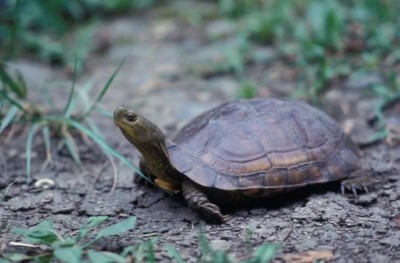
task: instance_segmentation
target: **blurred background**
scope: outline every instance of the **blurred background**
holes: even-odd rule
[[[200,1],[178,0],[163,1],[147,0],[112,0],[108,1],[90,0],[56,0],[52,1],[30,0],[0,0],[0,65],[2,121],[0,131],[17,122],[47,126],[58,125],[50,115],[64,116],[62,123],[68,127],[72,125],[68,120],[85,120],[94,110],[110,118],[114,105],[123,104],[141,108],[145,115],[158,120],[163,128],[172,130],[197,114],[226,100],[264,96],[303,99],[317,106],[321,106],[338,120],[343,116],[354,115],[362,119],[377,118],[376,138],[384,138],[388,134],[383,114],[384,109],[399,98],[400,20],[400,2],[393,0],[333,0],[329,1],[309,0],[230,0]],[[349,123],[347,133],[356,127],[366,128],[365,124]],[[109,126],[109,119],[104,125]]]
[[[204,55],[205,65],[192,66],[192,72],[209,76],[224,73],[233,73],[241,83],[240,97],[251,97],[259,93],[257,80],[270,77],[264,70],[277,60],[290,68],[286,76],[295,81],[296,89],[294,95],[317,101],[318,95],[329,89],[333,82],[346,78],[374,80],[381,77],[389,81],[384,83],[389,90],[394,88],[396,66],[400,56],[399,45],[399,20],[400,2],[393,0],[337,0],[329,1],[307,0],[231,0],[197,1],[113,0],[108,1],[90,0],[71,1],[63,0],[46,1],[34,0],[0,0],[0,55],[3,61],[11,61],[22,57],[29,58],[73,71],[75,54],[78,56],[77,73],[83,73],[88,57],[106,53],[114,46],[130,43],[133,47],[144,30],[152,30],[150,36],[156,39],[152,42],[191,41],[198,41],[198,45],[214,45],[220,42],[220,47],[213,50],[215,56]],[[141,17],[144,23],[151,22],[149,27],[132,22],[130,25],[126,20],[138,21]],[[103,29],[112,23],[119,32]],[[246,72],[249,65],[251,72],[258,71],[258,76],[250,76]],[[126,22],[117,23],[118,19]]]
[[[350,133],[356,129],[364,131],[359,137],[367,137],[366,141],[385,138],[388,134],[383,113],[385,109],[399,98],[400,22],[400,2],[393,0],[229,0],[201,1],[179,0],[162,1],[148,0],[56,0],[52,1],[30,0],[0,0],[0,74],[1,132],[16,123],[31,124],[30,135],[34,134],[35,123],[40,129],[60,130],[62,126],[77,129],[70,121],[84,122],[94,112],[110,118],[114,105],[123,104],[137,108],[167,131],[173,131],[194,116],[226,100],[263,96],[302,99],[322,108],[342,122],[344,116],[363,120],[346,122],[346,132]],[[64,128],[61,137],[74,158],[78,162],[78,150],[72,136]],[[371,136],[364,135],[369,119],[375,125]],[[100,119],[100,125],[110,128],[110,119]],[[100,129],[91,124],[89,129],[98,135]],[[51,136],[46,135],[44,141],[49,142]]]
[[[64,236],[72,234],[93,215],[110,215],[115,221],[132,213],[138,216],[138,226],[127,240],[116,238],[112,243],[113,251],[120,251],[134,240],[140,243],[136,250],[132,249],[132,257],[147,249],[155,252],[146,239],[158,234],[178,248],[185,259],[200,258],[195,249],[198,232],[195,214],[173,198],[166,198],[159,190],[132,182],[139,155],[113,124],[112,113],[115,106],[121,104],[132,107],[154,122],[168,135],[179,129],[189,119],[225,101],[243,98],[270,97],[302,100],[321,108],[333,117],[362,149],[362,169],[375,173],[385,184],[381,192],[368,194],[361,202],[362,207],[346,201],[337,192],[320,195],[277,209],[248,212],[242,210],[235,214],[236,222],[225,228],[206,226],[211,238],[230,243],[232,252],[249,257],[250,249],[268,241],[282,243],[285,253],[311,250],[322,244],[329,250],[327,261],[335,255],[336,262],[358,262],[363,258],[372,262],[390,262],[398,259],[399,231],[391,231],[400,226],[398,169],[400,158],[399,146],[400,140],[400,1],[393,0],[109,0],[0,0],[0,202],[0,214],[4,215],[1,231],[8,232],[10,227],[31,227],[44,218],[53,218]],[[0,254],[8,249],[6,242],[14,240],[15,234],[0,240]],[[246,231],[251,224],[256,225],[253,246]],[[277,248],[265,247],[272,258]],[[69,254],[79,259],[81,255],[74,250]],[[43,180],[48,186],[32,184]],[[110,243],[108,239],[104,247],[109,248]],[[70,242],[69,249],[76,247]],[[252,260],[245,262],[266,262]],[[211,260],[206,262],[227,262]],[[21,251],[28,255],[31,251]]]

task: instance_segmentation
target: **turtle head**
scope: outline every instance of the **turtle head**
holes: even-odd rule
[[[146,166],[150,172],[151,177],[155,178],[154,182],[163,189],[171,193],[176,193],[181,191],[181,183],[183,179],[181,175],[172,164],[170,161],[167,149],[164,135],[158,127],[150,121],[138,113],[124,106],[119,106],[114,110],[113,119],[114,117],[114,122],[120,129],[125,138],[139,150],[143,157]]]
[[[126,139],[134,145],[137,146],[141,144],[151,144],[157,138],[158,134],[158,127],[149,121],[138,113],[123,106],[118,106],[114,111],[114,122],[120,129]]]

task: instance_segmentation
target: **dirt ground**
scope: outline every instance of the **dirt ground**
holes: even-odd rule
[[[158,249],[169,242],[178,249],[187,262],[194,262],[198,256],[198,240],[200,225],[204,225],[205,232],[214,247],[227,250],[238,258],[246,256],[245,239],[251,229],[252,248],[269,241],[283,244],[276,260],[281,263],[285,254],[323,250],[333,251],[333,262],[400,262],[400,148],[389,142],[367,140],[375,131],[373,116],[376,98],[366,95],[365,88],[369,81],[357,82],[348,80],[324,93],[320,107],[334,117],[361,147],[363,169],[372,172],[378,182],[372,192],[356,198],[350,194],[342,197],[338,184],[302,190],[282,197],[265,200],[265,204],[243,207],[231,212],[232,218],[228,223],[220,225],[208,224],[186,206],[181,197],[170,196],[153,187],[134,183],[134,173],[124,165],[117,163],[119,173],[115,190],[110,194],[113,182],[112,167],[98,147],[81,143],[80,150],[83,166],[76,165],[64,149],[58,149],[55,139],[53,150],[54,163],[44,170],[40,170],[45,156],[43,142],[38,135],[34,142],[32,183],[42,179],[54,179],[55,187],[48,189],[26,185],[25,164],[25,133],[18,134],[10,139],[1,138],[0,192],[16,179],[0,205],[1,226],[29,228],[46,219],[51,219],[61,234],[72,234],[92,215],[109,215],[116,222],[130,215],[138,217],[137,228],[123,236],[99,241],[96,246],[114,250],[158,236]],[[99,25],[95,43],[107,43],[107,51],[90,57],[86,63],[86,72],[78,83],[82,86],[86,83],[93,83],[95,92],[99,90],[121,61],[130,52],[129,58],[116,78],[101,105],[110,113],[116,105],[123,104],[137,109],[170,135],[194,116],[225,101],[237,98],[241,88],[235,76],[228,72],[209,74],[210,66],[223,58],[222,48],[236,45],[236,40],[225,21],[215,21],[202,27],[192,27],[172,19],[159,19],[149,15],[112,19]],[[257,97],[287,97],[295,88],[291,68],[278,59],[273,49],[256,47],[253,52],[261,57],[275,58],[269,64],[253,62],[248,64],[244,74],[258,85]],[[24,74],[33,97],[40,100],[40,87],[55,85],[68,87],[70,79],[64,72],[33,61],[19,60],[14,63]],[[94,113],[93,118],[101,128],[108,142],[125,156],[137,163],[139,154],[123,137],[110,118]],[[399,122],[400,106],[398,102],[384,113],[388,121]],[[8,246],[8,242],[17,240],[14,235],[3,233],[1,243],[7,245],[5,252],[17,249]],[[62,106],[68,93],[66,88],[60,93],[58,88],[55,97]],[[158,261],[171,261],[165,251],[157,250]],[[207,36],[212,32],[218,40],[209,41]]]

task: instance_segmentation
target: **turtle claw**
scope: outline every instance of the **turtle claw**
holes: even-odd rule
[[[370,193],[370,189],[369,189],[375,182],[376,181],[371,175],[367,174],[360,174],[360,172],[354,172],[349,178],[342,181],[341,184],[341,193],[344,197],[346,190],[351,191],[356,198],[358,198],[358,194],[360,191],[364,191],[366,193]]]
[[[351,189],[353,194],[356,198],[358,198],[357,191],[353,186]]]
[[[212,203],[208,202],[209,203],[203,203],[200,208],[201,212],[205,217],[207,220],[216,222],[220,223],[224,223],[228,221],[231,217],[228,215],[223,215],[220,210],[220,208],[216,205]]]

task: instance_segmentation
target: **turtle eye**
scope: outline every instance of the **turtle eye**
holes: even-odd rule
[[[126,117],[125,115],[127,121],[132,122],[136,121],[137,120],[137,116],[136,114],[132,112],[130,112],[126,113]]]

